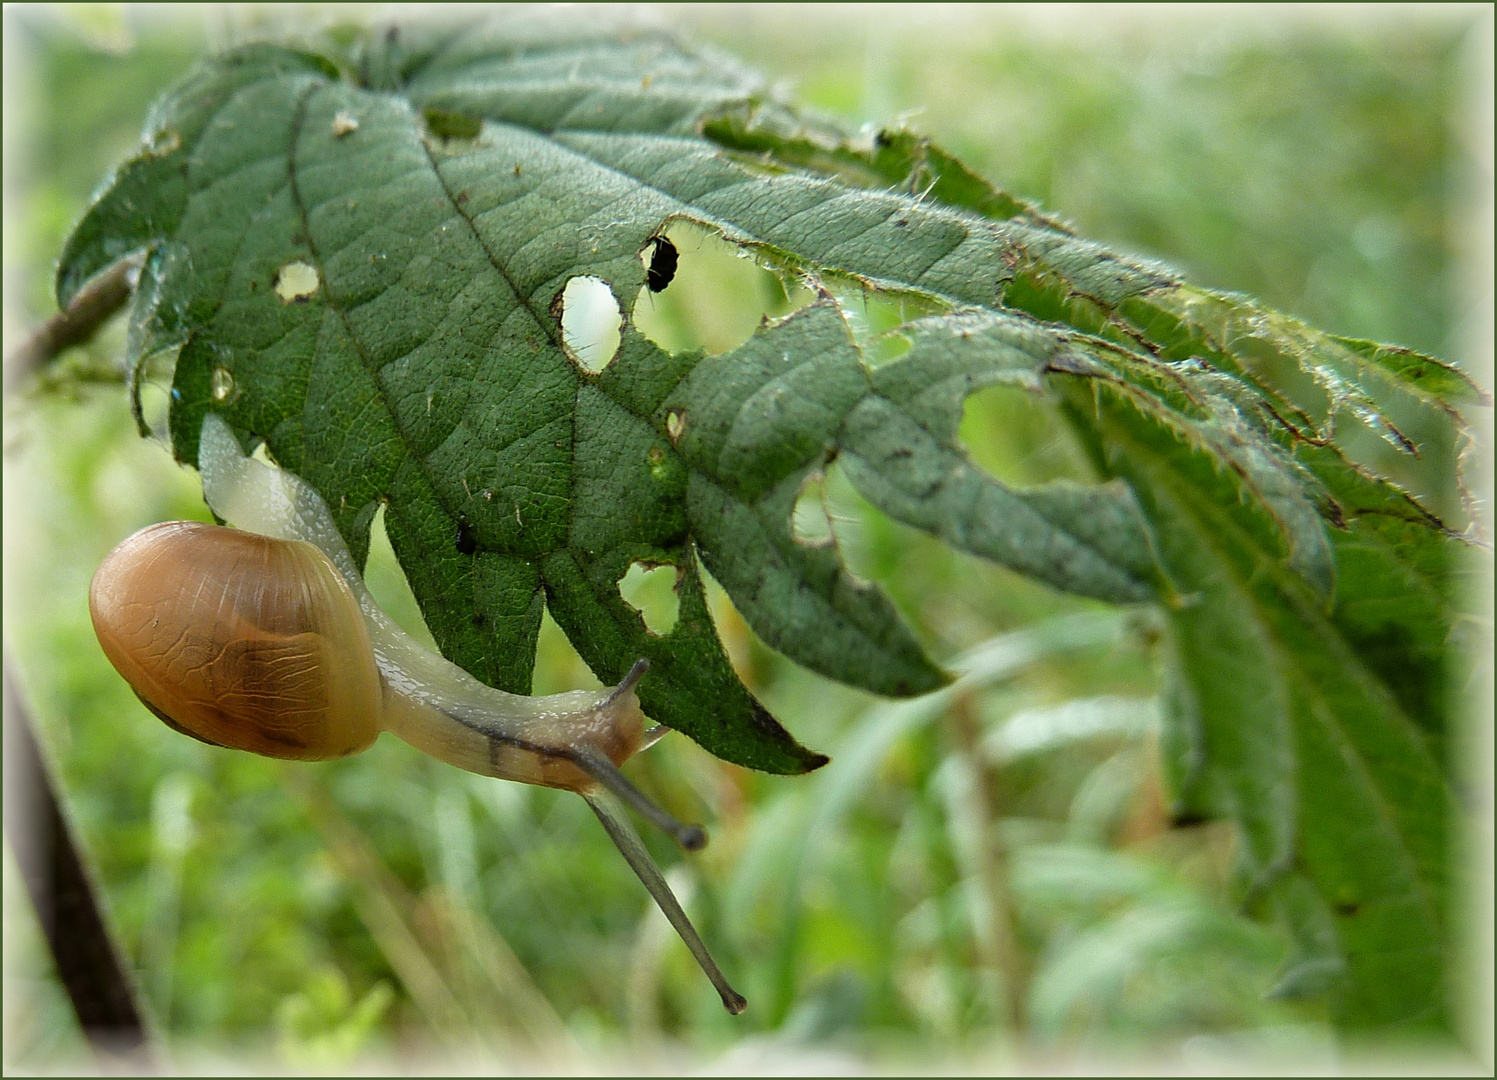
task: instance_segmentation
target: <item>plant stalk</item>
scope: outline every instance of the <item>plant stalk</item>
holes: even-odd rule
[[[1027,979],[1014,924],[1012,900],[1008,888],[1008,867],[995,826],[1000,815],[997,785],[981,747],[981,736],[972,695],[968,692],[956,694],[948,714],[949,724],[956,749],[971,778],[970,823],[974,833],[973,869],[988,903],[986,934],[979,931],[978,938],[984,962],[998,977],[1001,1013],[1012,1032],[1019,1035],[1027,1028],[1024,1006]]]

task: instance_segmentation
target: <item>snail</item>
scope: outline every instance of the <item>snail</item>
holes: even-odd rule
[[[578,691],[542,697],[509,694],[487,686],[401,631],[372,598],[321,496],[300,477],[246,456],[226,422],[211,412],[204,420],[198,460],[205,500],[218,516],[238,529],[186,521],[155,524],[125,539],[105,559],[91,583],[89,612],[107,658],[151,711],[174,729],[214,745],[293,760],[328,760],[362,752],[385,730],[442,761],[474,773],[575,791],[586,800],[616,846],[686,944],[732,1014],[747,1006],[718,968],[624,813],[620,799],[670,834],[688,851],[704,846],[703,829],[676,821],[629,782],[618,766],[665,734],[664,726],[646,730],[634,689],[649,663],[641,658],[611,692]]]

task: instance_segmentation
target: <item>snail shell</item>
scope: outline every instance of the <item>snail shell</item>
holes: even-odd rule
[[[365,620],[347,583],[318,548],[307,542],[278,540],[248,532],[192,522],[168,522],[142,529],[115,548],[96,572],[89,596],[94,629],[107,657],[153,711],[173,727],[209,743],[278,758],[312,761],[339,758],[368,749],[380,732],[383,692]]]

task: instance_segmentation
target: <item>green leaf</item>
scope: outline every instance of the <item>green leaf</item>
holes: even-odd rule
[[[1480,389],[1468,375],[1451,365],[1409,349],[1367,341],[1327,335],[1329,341],[1348,350],[1363,360],[1379,366],[1406,383],[1416,387],[1423,393],[1452,404],[1460,403],[1491,405],[1491,396]]]
[[[1443,1023],[1448,780],[1443,760],[1456,606],[1451,567],[1468,528],[1458,468],[1465,432],[1455,406],[1489,399],[1454,367],[1410,352],[1327,335],[1243,297],[1198,290],[1169,270],[1083,240],[1027,203],[994,189],[925,139],[898,129],[859,139],[800,116],[734,63],[605,15],[587,27],[532,9],[469,26],[371,34],[325,58],[262,45],[215,57],[156,108],[142,154],[122,168],[73,234],[58,270],[60,300],[126,252],[150,249],[132,317],[132,364],[175,355],[170,424],[176,454],[190,463],[204,412],[216,411],[323,492],[354,552],[362,553],[378,505],[433,635],[445,653],[489,683],[525,692],[543,604],[602,678],[614,680],[640,655],[654,662],[639,692],[648,712],[730,761],[785,773],[825,760],[795,743],[730,671],[703,601],[700,560],[768,643],[813,670],[887,694],[920,694],[946,680],[883,592],[850,576],[832,542],[797,535],[794,509],[834,463],[884,513],[1057,588],[1114,603],[1161,602],[1174,628],[1162,738],[1179,816],[1230,816],[1241,829],[1249,906],[1279,912],[1300,950],[1283,992],[1329,994],[1347,1025]],[[629,318],[646,281],[641,257],[674,221],[711,231],[820,299],[722,355],[669,354],[642,335]],[[1094,463],[1097,483],[1015,490],[974,466],[956,438],[965,397],[999,384],[1054,401]],[[562,329],[570,282],[585,276],[608,287],[623,319],[617,353],[600,365],[574,358]],[[676,568],[679,622],[657,637],[618,590],[633,565]],[[872,340],[856,337],[845,316],[860,297],[893,301],[922,315]]]
[[[721,146],[749,154],[770,156],[774,161],[838,178],[851,186],[866,188],[900,187],[912,194],[927,194],[945,205],[970,210],[982,216],[1000,220],[1017,219],[1063,231],[1069,231],[1030,204],[996,188],[929,140],[909,130],[883,129],[865,147],[851,143],[839,132],[815,126],[788,111],[756,102],[751,106],[737,106],[701,122],[702,133]]]
[[[931,532],[952,545],[996,561],[1068,591],[1120,602],[1148,600],[1154,596],[1155,573],[1146,527],[1129,492],[1119,485],[1084,488],[1064,483],[1014,493],[972,465],[957,446],[956,433],[963,398],[985,385],[1003,383],[1038,390],[1041,376],[1065,345],[1064,336],[1004,315],[965,313],[921,320],[903,331],[911,345],[904,357],[871,373],[873,391],[848,418],[843,441],[848,477],[870,501],[894,517]]]
[[[1454,811],[1444,770],[1428,737],[1342,624],[1359,624],[1361,612],[1333,616],[1314,581],[1297,574],[1279,549],[1280,531],[1270,519],[1240,513],[1239,500],[1251,498],[1251,477],[1223,467],[1206,446],[1188,442],[1131,389],[1073,387],[1073,409],[1088,411],[1116,466],[1138,494],[1160,540],[1161,566],[1181,595],[1171,609],[1178,674],[1166,733],[1181,816],[1230,816],[1242,826],[1250,899],[1276,909],[1289,923],[1306,964],[1334,961],[1341,976],[1330,982],[1339,1014],[1348,1024],[1365,1025],[1443,1023],[1447,817]],[[1353,603],[1371,601],[1368,574],[1361,573]]]
[[[659,415],[691,473],[686,501],[689,523],[706,563],[749,621],[771,645],[816,671],[897,697],[925,692],[944,684],[945,676],[929,661],[884,594],[850,577],[833,546],[813,546],[793,535],[792,518],[803,484],[835,454],[839,430],[852,405],[870,392],[855,345],[835,305],[822,302],[770,328],[733,353],[704,359],[661,405]]]
[[[805,480],[835,457],[864,495],[887,512],[955,544],[1077,593],[1124,601],[1151,598],[1152,565],[1141,519],[1125,489],[1058,487],[1016,494],[974,468],[955,444],[963,398],[984,385],[1004,381],[1037,388],[1039,372],[1060,343],[1055,335],[999,317],[970,315],[923,320],[908,329],[910,348],[899,360],[870,372],[833,301],[824,300],[759,333],[739,351],[703,360],[662,405],[658,415],[693,474],[687,497],[689,521],[706,560],[750,622],[770,643],[808,667],[867,688],[899,696],[931,690],[943,683],[880,593],[852,582],[832,549],[808,545],[792,536],[792,508]]]

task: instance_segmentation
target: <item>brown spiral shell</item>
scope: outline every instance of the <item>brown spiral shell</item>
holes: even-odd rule
[[[278,758],[308,760],[339,758],[366,749],[379,734],[382,686],[364,619],[346,582],[320,550],[307,542],[279,540],[244,531],[192,522],[168,522],[148,527],[126,539],[107,556],[91,582],[90,611],[96,634],[109,660],[147,705],[172,726],[209,743]]]

